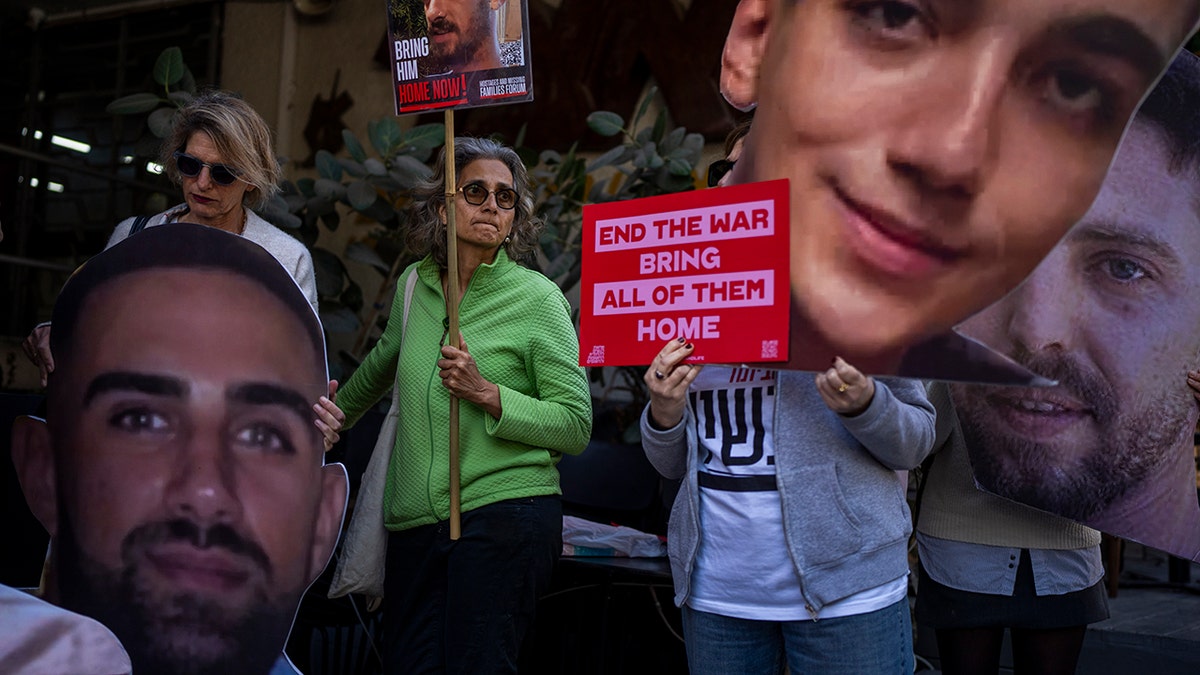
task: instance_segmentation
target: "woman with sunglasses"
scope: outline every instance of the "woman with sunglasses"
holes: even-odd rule
[[[448,298],[448,256],[445,195],[445,150],[438,159],[432,177],[414,190],[415,218],[408,237],[408,249],[428,254],[401,274],[389,321],[381,338],[338,395],[350,426],[392,386],[398,387],[399,413],[383,499],[383,517],[388,534],[384,582],[384,659],[386,672],[515,673],[518,648],[561,550],[562,514],[557,463],[563,453],[579,454],[589,441],[592,418],[589,387],[578,361],[578,343],[567,302],[553,281],[514,262],[533,251],[542,224],[534,216],[526,169],[514,150],[486,139],[460,138],[455,141],[457,253],[459,296]],[[449,540],[449,397],[460,399],[461,539]],[[447,306],[458,302],[462,348],[449,346]]]
[[[160,162],[169,178],[183,189],[184,203],[149,219],[145,227],[176,221],[195,222],[243,236],[265,248],[286,268],[303,291],[316,312],[318,304],[314,272],[310,254],[301,242],[259,217],[250,209],[263,207],[279,189],[281,171],[272,147],[270,130],[263,118],[245,101],[228,92],[210,91],[198,96],[177,113],[171,134],[163,143]],[[129,235],[136,219],[131,218],[118,225],[106,246],[111,246]]]
[[[318,304],[314,270],[310,254],[301,242],[259,217],[250,208],[260,208],[277,192],[281,171],[273,151],[270,130],[263,118],[245,101],[228,92],[213,90],[201,94],[177,112],[171,134],[163,141],[160,162],[168,176],[183,190],[184,203],[149,218],[129,218],[117,225],[106,246],[110,247],[143,228],[179,221],[193,222],[237,234],[257,243],[273,255],[295,280],[316,312]],[[50,323],[38,325],[22,344],[25,352],[40,369],[43,387],[54,366],[49,344]]]

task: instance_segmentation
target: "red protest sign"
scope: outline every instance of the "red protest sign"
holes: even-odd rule
[[[389,47],[396,115],[441,109],[478,107],[533,100],[531,52],[528,36],[528,0],[503,0],[499,2],[425,2],[421,0],[387,0]]]
[[[584,242],[581,288],[580,365],[648,365],[667,340],[683,337],[697,346],[691,360],[718,363],[786,361],[788,357],[789,281],[788,277],[788,180],[777,180],[584,207]]]

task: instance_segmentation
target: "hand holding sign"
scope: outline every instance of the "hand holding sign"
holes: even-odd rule
[[[672,428],[682,419],[688,388],[704,367],[683,362],[693,353],[694,345],[681,338],[668,342],[654,359],[644,376],[651,398],[649,415],[653,424],[664,429]]]

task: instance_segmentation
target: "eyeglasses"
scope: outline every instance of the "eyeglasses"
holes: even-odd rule
[[[459,188],[465,199],[469,204],[477,206],[482,205],[487,201],[489,194],[494,194],[496,203],[499,208],[506,210],[511,210],[515,207],[518,197],[517,191],[509,188],[500,188],[494,191],[490,191],[480,183],[470,183]]]
[[[732,170],[737,160],[720,159],[714,161],[709,165],[707,173],[707,181],[708,187],[716,187],[721,179]]]
[[[173,154],[179,173],[186,177],[192,178],[199,175],[203,167],[209,167],[210,176],[214,183],[223,186],[228,186],[240,178],[240,171],[224,164],[210,164],[183,152],[177,151]]]

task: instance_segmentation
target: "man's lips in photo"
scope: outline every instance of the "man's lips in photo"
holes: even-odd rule
[[[173,587],[210,594],[232,592],[243,586],[254,576],[256,563],[248,557],[223,548],[198,548],[186,542],[172,542],[152,546],[144,552],[144,558],[155,573],[169,581]]]
[[[1014,434],[1032,441],[1047,441],[1079,424],[1095,422],[1095,410],[1060,386],[1048,388],[999,387],[985,395],[985,401],[993,413],[999,417]]]
[[[844,222],[849,233],[850,247],[859,259],[889,276],[909,280],[927,279],[945,271],[947,267],[965,258],[967,254],[967,245],[948,242],[921,226],[913,219],[907,219],[882,208],[857,199],[836,185],[833,188],[844,210]]]
[[[430,25],[428,29],[428,33],[430,37],[436,37],[451,34],[456,32],[456,27],[452,24],[443,20],[439,20]]]

